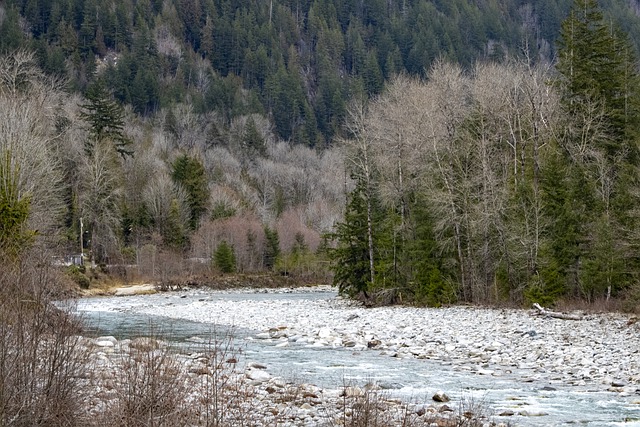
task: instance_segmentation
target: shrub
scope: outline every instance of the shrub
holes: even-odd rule
[[[47,267],[48,254],[34,255],[32,250],[30,255],[14,262],[2,259],[0,273],[0,426],[67,426],[86,425],[78,396],[83,394],[80,379],[81,373],[85,370],[86,354],[78,345],[78,340],[73,337],[80,329],[79,321],[71,315],[71,307],[58,308],[51,302],[63,292],[63,280]]]
[[[90,284],[90,279],[86,276],[85,272],[86,270],[84,266],[71,265],[67,270],[67,275],[80,287],[84,289],[89,288]]]

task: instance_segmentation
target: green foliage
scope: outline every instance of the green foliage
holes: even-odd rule
[[[419,201],[412,206],[414,228],[413,234],[406,244],[407,256],[407,262],[410,273],[410,288],[413,292],[416,302],[430,306],[440,306],[444,304],[450,304],[456,301],[456,293],[452,281],[446,279],[443,266],[443,258],[439,252],[438,245],[433,229],[433,221],[423,202]]]
[[[114,144],[116,151],[123,156],[132,156],[133,152],[131,147],[132,141],[124,135],[124,109],[114,101],[101,80],[97,80],[89,89],[86,94],[87,103],[81,105],[82,110],[79,116],[83,119],[90,125],[90,132],[91,140],[85,143],[86,152],[90,153],[94,151],[95,145],[103,141],[109,141]]]
[[[554,49],[543,50],[557,39],[560,22],[569,5],[569,0],[536,2],[530,17],[510,0],[477,3],[465,1],[364,2],[330,0],[325,2],[256,1],[171,1],[167,2],[122,0],[107,8],[99,1],[26,1],[8,0],[0,30],[0,51],[5,52],[37,44],[42,67],[52,73],[65,73],[74,88],[84,89],[95,80],[103,78],[121,103],[130,104],[136,112],[147,115],[175,103],[192,102],[207,111],[214,110],[229,124],[234,117],[251,112],[261,112],[274,118],[276,132],[281,138],[310,144],[327,143],[340,129],[350,95],[346,89],[363,81],[367,94],[379,94],[385,80],[400,72],[423,75],[437,57],[448,58],[469,67],[477,60],[519,54],[523,40],[528,39],[531,56],[553,57]],[[631,8],[612,3],[606,7],[625,30],[632,30],[635,40],[640,30]],[[207,84],[202,87],[197,81],[197,63],[202,57],[209,66]],[[118,59],[104,69],[95,63],[114,56]],[[252,93],[257,101],[247,111],[246,91]],[[522,22],[525,16],[540,25]]]
[[[236,213],[235,209],[222,202],[219,202],[214,204],[211,210],[211,214],[210,218],[213,220],[233,217]]]
[[[234,248],[224,240],[217,246],[217,247],[213,255],[214,266],[223,273],[234,273],[236,270],[236,260]]]
[[[335,248],[330,249],[329,254],[334,274],[334,285],[337,285],[340,293],[352,296],[368,291],[372,285],[370,277],[370,262],[367,233],[367,210],[363,184],[358,184],[355,190],[350,194],[343,221],[335,225],[335,231],[329,237],[336,242]]]
[[[640,128],[640,117],[637,112],[640,89],[636,65],[635,53],[629,42],[628,37],[606,18],[595,0],[575,0],[568,18],[562,23],[561,36],[559,43],[559,59],[557,68],[562,76],[561,85],[563,92],[562,102],[569,114],[579,120],[592,116],[594,105],[602,107],[604,116],[602,126],[607,135],[594,141],[612,157],[622,152],[631,157],[637,157],[637,148],[635,142],[627,139],[637,136]],[[578,137],[598,138],[590,133],[599,130],[589,122],[591,129],[584,133],[579,131]]]
[[[72,265],[67,268],[66,273],[80,288],[84,289],[88,289],[90,285],[90,280],[85,273],[86,269],[82,266]]]
[[[187,231],[184,226],[180,212],[180,208],[177,200],[173,199],[171,203],[166,225],[163,231],[163,236],[165,244],[174,249],[179,250],[184,250],[188,242]]]
[[[265,239],[263,253],[263,263],[265,268],[269,269],[273,269],[275,266],[281,251],[280,246],[279,238],[277,230],[271,228],[265,225],[264,229]]]
[[[30,197],[20,197],[18,190],[18,181],[19,171],[14,168],[20,167],[13,165],[10,151],[6,151],[0,155],[0,253],[15,256],[27,249],[36,233],[27,229],[27,222],[30,212]]]
[[[203,163],[200,159],[183,154],[176,159],[173,165],[172,177],[174,181],[182,186],[187,192],[187,199],[190,210],[190,216],[189,225],[192,230],[196,229],[200,219],[207,210],[209,206],[209,194],[206,173]]]

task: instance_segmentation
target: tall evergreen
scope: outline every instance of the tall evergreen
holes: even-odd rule
[[[173,165],[172,177],[175,182],[183,186],[187,193],[187,199],[190,210],[190,214],[189,225],[192,230],[196,229],[200,219],[209,207],[209,194],[206,173],[202,160],[183,154],[176,159]]]
[[[574,0],[573,6],[568,17],[562,24],[560,37],[557,69],[562,77],[560,84],[563,104],[570,117],[583,118],[593,116],[593,112],[586,109],[602,108],[605,134],[600,137],[592,134],[584,127],[578,128],[578,133],[591,137],[599,138],[598,144],[605,149],[610,157],[622,152],[633,158],[637,157],[638,152],[634,138],[640,128],[640,117],[637,112],[638,99],[640,95],[640,89],[634,52],[627,37],[612,23],[604,19],[603,13],[595,0]]]
[[[124,134],[124,110],[111,96],[102,80],[97,80],[87,91],[86,95],[87,102],[81,105],[82,110],[80,115],[90,126],[89,130],[91,139],[85,143],[86,152],[92,152],[95,144],[104,141],[108,141],[114,144],[116,151],[123,156],[131,156],[133,153],[132,146],[132,141]]]
[[[265,225],[264,230],[265,238],[263,254],[263,263],[266,269],[273,269],[280,254],[280,245],[279,236],[277,230],[271,228]]]
[[[213,257],[214,264],[218,270],[223,273],[234,273],[236,270],[236,260],[235,253],[233,247],[227,241],[223,240],[218,246],[215,251]]]
[[[361,292],[368,292],[372,285],[370,277],[370,256],[367,229],[367,209],[363,183],[359,183],[355,189],[350,194],[343,221],[337,224],[335,231],[331,236],[336,242],[336,247],[330,251],[330,256],[334,273],[334,284],[337,285],[340,293],[354,296]]]
[[[552,223],[552,258],[558,274],[553,278],[565,280],[566,292],[591,299],[600,296],[609,296],[625,287],[630,281],[630,275],[623,273],[622,265],[634,258],[624,247],[630,245],[628,232],[637,226],[633,212],[637,209],[638,201],[632,189],[637,179],[637,167],[640,161],[637,138],[640,133],[640,116],[637,108],[640,97],[640,80],[637,72],[635,54],[626,35],[604,16],[596,0],[575,0],[567,18],[562,24],[557,69],[561,76],[559,82],[561,102],[567,118],[567,130],[562,141],[565,156],[563,169],[569,180],[547,180],[547,205]]]

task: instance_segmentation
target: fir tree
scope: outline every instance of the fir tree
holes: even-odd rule
[[[209,206],[209,195],[206,174],[203,163],[198,159],[184,154],[177,158],[173,165],[172,177],[175,182],[183,186],[187,193],[187,198],[190,210],[190,216],[189,225],[192,230],[197,229],[198,222]]]
[[[124,133],[124,110],[111,96],[102,81],[100,79],[88,89],[86,96],[87,102],[81,105],[82,110],[79,116],[89,123],[90,140],[86,142],[85,147],[87,153],[91,153],[97,143],[104,141],[109,141],[113,143],[117,152],[124,157],[133,155],[132,142]]]
[[[600,138],[591,134],[592,130],[578,124],[578,135],[595,138],[611,158],[622,151],[634,158],[637,154],[636,144],[631,138],[637,134],[640,127],[639,117],[636,112],[639,95],[638,76],[634,68],[636,63],[635,56],[628,40],[614,25],[604,20],[602,11],[595,0],[575,0],[568,18],[562,24],[557,69],[561,75],[560,87],[563,93],[562,102],[569,115],[579,120],[592,115],[584,109],[599,107],[603,109],[603,115],[605,135]]]
[[[266,269],[272,269],[275,265],[276,261],[280,254],[280,244],[278,235],[277,230],[271,228],[267,226],[264,227],[265,240],[263,254],[263,263]]]
[[[334,285],[337,285],[340,293],[354,296],[361,292],[367,293],[371,288],[370,260],[369,243],[367,229],[367,206],[364,194],[364,185],[360,182],[356,188],[349,196],[349,200],[344,217],[344,221],[336,225],[336,231],[329,236],[336,241],[336,247],[328,252],[332,263],[332,268],[334,272]]]
[[[223,273],[234,273],[236,270],[236,261],[235,252],[232,246],[224,240],[218,245],[213,256],[214,263],[215,267]]]

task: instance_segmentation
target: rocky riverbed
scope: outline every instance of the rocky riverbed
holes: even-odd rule
[[[375,352],[383,357],[406,359],[429,359],[452,370],[496,379],[509,378],[524,384],[533,382],[548,390],[564,387],[609,393],[613,396],[626,398],[627,403],[640,406],[640,323],[630,316],[621,314],[584,314],[581,320],[566,320],[540,316],[529,310],[493,309],[470,307],[424,308],[400,307],[365,308],[356,303],[337,297],[324,298],[306,297],[316,292],[328,292],[327,288],[311,289],[280,290],[212,291],[198,290],[149,296],[130,297],[113,306],[114,311],[139,313],[220,325],[232,325],[254,331],[247,339],[268,343],[277,348],[300,346],[315,348],[346,348],[354,352]],[[248,298],[260,292],[300,294],[296,299],[276,298]],[[101,299],[84,304],[86,310],[99,307]],[[263,377],[266,382],[274,380],[267,371],[254,371]],[[536,416],[544,413],[531,413],[512,411],[515,415]]]
[[[449,397],[443,392],[439,392],[426,402],[408,402],[392,397],[376,384],[369,383],[362,386],[345,384],[341,387],[329,388],[287,380],[269,373],[266,366],[256,362],[240,364],[237,355],[223,343],[201,346],[199,351],[177,353],[169,349],[168,342],[148,337],[119,340],[112,336],[103,336],[95,338],[78,337],[78,344],[88,355],[90,370],[83,376],[85,392],[84,405],[96,426],[111,425],[114,417],[128,425],[142,420],[146,423],[153,419],[153,425],[192,426],[217,425],[221,426],[280,427],[354,425],[456,427],[460,416],[477,426],[507,426],[490,420],[483,407],[468,407],[469,412],[465,415],[448,405]],[[152,412],[147,409],[150,405],[156,406]]]

